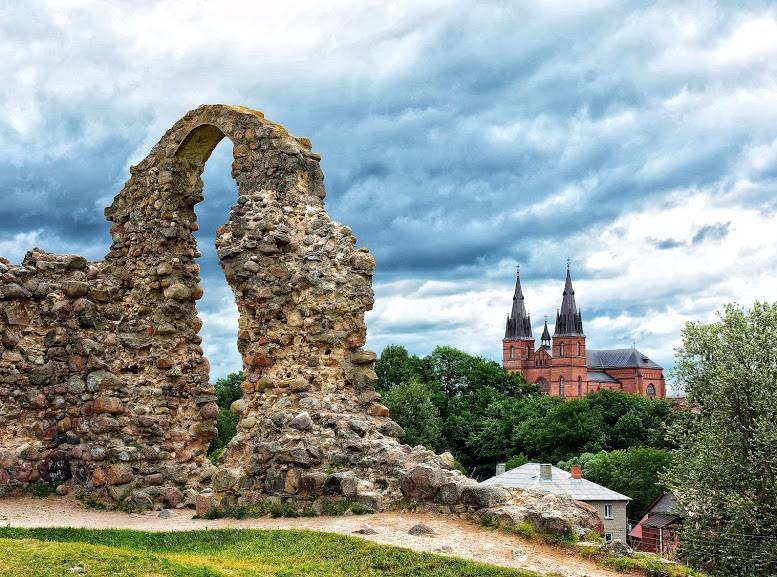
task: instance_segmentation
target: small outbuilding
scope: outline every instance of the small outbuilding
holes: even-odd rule
[[[483,482],[508,488],[531,489],[547,491],[554,494],[567,496],[575,500],[584,502],[596,508],[603,522],[605,541],[619,539],[625,543],[627,534],[627,519],[626,508],[630,498],[591,481],[583,478],[580,466],[573,466],[571,473],[548,464],[528,463],[503,473],[497,465],[497,475]]]
[[[653,501],[640,521],[629,533],[634,550],[656,553],[669,557],[673,557],[679,544],[681,530],[686,514],[682,508],[678,505],[674,496],[671,492],[667,492]]]

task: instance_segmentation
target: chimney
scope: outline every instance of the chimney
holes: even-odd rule
[[[552,464],[540,464],[540,480],[544,481],[548,481],[552,480]]]
[[[499,475],[505,473],[506,469],[506,464],[504,463],[498,463],[496,466],[496,475]]]
[[[571,474],[573,479],[581,479],[582,477],[582,473],[581,466],[579,465],[572,465],[571,468]]]

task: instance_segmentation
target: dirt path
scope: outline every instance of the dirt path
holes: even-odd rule
[[[290,519],[276,519],[266,518],[237,520],[233,519],[203,520],[192,519],[193,511],[184,509],[174,511],[170,519],[161,519],[158,512],[135,514],[89,510],[74,498],[53,496],[45,499],[25,498],[0,498],[0,526],[25,527],[48,527],[121,528],[151,531],[164,531],[229,528],[290,529],[305,529],[351,535],[367,525],[378,533],[371,535],[355,535],[378,543],[405,547],[415,550],[456,556],[503,566],[526,569],[542,573],[555,573],[568,577],[623,577],[622,573],[606,570],[565,550],[527,541],[503,532],[480,527],[470,522],[429,514],[385,513],[363,516],[325,517]],[[419,522],[434,528],[435,536],[414,536],[407,533],[408,529]]]

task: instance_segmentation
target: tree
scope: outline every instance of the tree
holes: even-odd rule
[[[429,448],[439,450],[441,439],[442,422],[437,408],[432,401],[430,392],[423,384],[416,380],[395,385],[384,394],[383,401],[390,410],[392,417],[405,431],[405,435],[402,440],[405,444],[416,445],[423,445]]]
[[[639,395],[628,394],[617,390],[602,389],[586,396],[582,401],[592,410],[598,412],[602,419],[604,437],[603,448],[607,450],[624,449],[635,446],[650,446],[658,448],[668,448],[666,440],[666,430],[673,417],[671,404],[663,399],[649,399]]]
[[[243,393],[241,386],[244,380],[244,375],[242,371],[231,373],[227,377],[216,379],[215,388],[219,413],[217,417],[217,437],[211,441],[208,452],[212,460],[216,461],[224,448],[235,435],[239,418],[239,415],[230,410],[232,403],[242,397]]]
[[[398,384],[415,379],[425,383],[434,380],[427,361],[415,355],[410,355],[405,347],[400,345],[389,345],[383,349],[375,364],[375,370],[378,377],[378,383],[377,388],[382,391],[386,391]]]
[[[685,328],[674,371],[675,380],[686,390],[688,408],[672,429],[671,435],[678,448],[666,480],[680,504],[689,514],[681,539],[681,554],[689,564],[706,568],[711,575],[758,577],[777,574],[777,416],[777,303],[756,303],[749,311],[734,305],[727,305],[716,323],[707,324],[689,323]]]

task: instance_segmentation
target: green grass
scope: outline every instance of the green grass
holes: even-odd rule
[[[581,546],[580,551],[583,555],[606,567],[625,573],[639,571],[648,577],[704,577],[704,574],[693,570],[679,563],[666,563],[656,554],[636,552],[631,556],[611,556],[604,553],[597,546]]]
[[[55,529],[28,529],[0,528],[0,577],[72,577],[76,575],[95,577],[228,577],[354,577],[537,577],[535,573],[491,566],[463,560],[379,545],[351,537],[306,531],[225,530],[155,533],[121,530]]]

